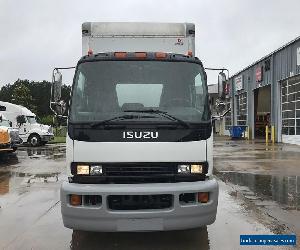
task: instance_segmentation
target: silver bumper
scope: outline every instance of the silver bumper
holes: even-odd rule
[[[114,232],[117,231],[150,231],[179,230],[199,227],[211,224],[215,221],[217,211],[218,199],[218,184],[216,179],[206,181],[177,183],[133,184],[78,184],[63,182],[61,189],[61,210],[64,225],[69,228],[78,230]],[[107,195],[120,195],[124,194],[139,195],[162,194],[170,194],[174,195],[174,202],[173,207],[169,209],[153,210],[124,211],[114,211],[108,209],[107,202]],[[68,194],[91,195],[102,195],[102,203],[101,207],[86,207],[84,206],[74,207],[69,204]],[[195,192],[210,192],[209,203],[198,203],[186,205],[179,204],[179,195],[183,193],[192,193]]]

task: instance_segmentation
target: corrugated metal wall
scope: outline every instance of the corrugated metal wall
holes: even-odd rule
[[[271,118],[272,124],[277,127],[278,141],[281,141],[281,129],[279,128],[281,125],[281,115],[279,111],[280,105],[280,98],[281,100],[279,85],[280,80],[282,80],[292,76],[300,74],[300,65],[297,65],[297,49],[300,48],[300,38],[283,48],[278,50],[242,71],[230,78],[230,81],[232,89],[232,96],[233,96],[231,105],[235,111],[232,114],[233,124],[236,124],[236,109],[238,109],[235,96],[243,92],[247,92],[248,110],[247,123],[250,128],[254,129],[254,99],[253,90],[267,85],[271,84],[271,95],[272,111]],[[234,81],[235,77],[243,75],[243,82],[244,88],[240,91],[235,91]],[[261,82],[256,82],[256,68],[262,68],[263,78]],[[270,69],[266,71],[266,61],[270,60]]]

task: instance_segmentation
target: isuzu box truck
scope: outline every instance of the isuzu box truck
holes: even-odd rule
[[[194,228],[213,223],[216,217],[218,201],[218,182],[212,177],[213,161],[213,143],[206,74],[201,62],[195,55],[195,26],[190,23],[108,23],[90,22],[82,24],[82,58],[78,61],[73,82],[68,118],[67,147],[67,163],[70,173],[68,181],[63,183],[61,189],[61,210],[64,225],[69,228],[90,231],[143,231],[176,230]],[[57,67],[53,75],[53,81],[51,107],[57,115],[62,115],[65,109],[60,92],[62,77],[60,71]]]

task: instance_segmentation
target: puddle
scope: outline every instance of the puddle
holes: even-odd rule
[[[242,188],[240,190],[247,199],[248,196],[250,200],[260,200],[264,201],[271,200],[276,202],[280,204],[284,208],[290,210],[296,210],[300,211],[300,176],[278,176],[257,174],[251,173],[230,172],[220,172],[216,172],[216,176],[226,183],[229,182]],[[248,192],[253,192],[254,196]]]

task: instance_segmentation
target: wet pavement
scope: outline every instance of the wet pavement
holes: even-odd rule
[[[217,218],[215,224],[199,229],[173,232],[137,233],[97,233],[73,231],[63,227],[60,213],[59,190],[62,181],[67,179],[67,168],[65,162],[65,145],[51,145],[40,148],[32,148],[22,147],[14,154],[0,156],[0,249],[166,249],[259,249],[258,247],[240,247],[239,242],[239,234],[251,234],[296,233],[299,240],[300,232],[300,147],[288,145],[267,146],[262,143],[251,143],[243,141],[231,141],[221,138],[216,138],[215,145],[215,174],[219,180],[220,188],[219,204]],[[297,249],[290,247],[276,247],[276,249]],[[271,247],[261,247],[261,249],[275,249]]]

